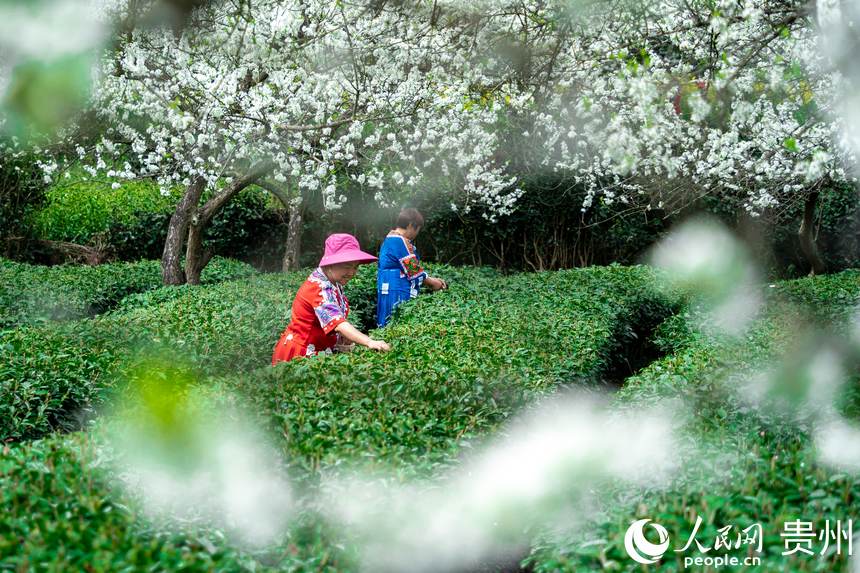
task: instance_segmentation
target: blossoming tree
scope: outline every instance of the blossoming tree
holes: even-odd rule
[[[661,206],[677,212],[706,194],[739,202],[752,216],[799,201],[806,205],[800,232],[801,245],[815,272],[824,269],[812,237],[812,219],[818,195],[834,181],[850,180],[844,167],[853,161],[841,120],[834,107],[842,78],[834,72],[820,49],[814,4],[792,0],[689,2],[669,0],[654,3],[598,4],[572,21],[578,23],[552,52],[553,71],[548,73],[540,112],[529,118],[516,147],[530,153],[525,165],[569,174],[588,188],[584,209],[598,198],[607,202],[620,201],[636,210]]]
[[[440,189],[457,209],[480,205],[490,218],[510,212],[520,194],[515,177],[530,171],[561,173],[587,188],[584,210],[596,200],[625,203],[631,210],[661,207],[677,212],[706,194],[739,203],[753,216],[800,201],[806,204],[800,239],[814,272],[823,269],[810,231],[816,200],[832,181],[850,180],[843,166],[853,158],[834,106],[843,80],[829,65],[818,44],[816,6],[797,0],[673,0],[578,4],[555,1],[326,2],[322,0],[185,2],[180,25],[167,27],[144,25],[154,0],[111,0],[109,10],[121,24],[116,44],[103,59],[92,108],[109,128],[96,148],[78,151],[114,178],[154,177],[164,188],[180,186],[185,190],[172,218],[163,257],[165,283],[197,282],[208,257],[201,246],[206,226],[219,209],[246,186],[257,183],[279,195],[295,214],[303,193],[320,193],[328,209],[344,202],[343,177],[374,191],[380,204],[394,203],[420,186]]]
[[[481,66],[473,67],[468,54],[470,21],[440,18],[440,12],[423,4],[390,6],[307,1],[295,2],[261,1],[211,4],[193,11],[181,30],[136,26],[132,8],[140,9],[141,2],[123,2],[117,14],[127,25],[119,46],[104,59],[93,105],[110,129],[94,150],[79,149],[81,156],[96,155],[91,169],[106,169],[115,178],[155,177],[164,188],[180,185],[185,189],[171,220],[163,257],[164,281],[169,284],[196,282],[209,257],[201,247],[207,222],[240,190],[258,181],[271,190],[286,183],[302,192],[320,192],[327,208],[336,208],[345,198],[335,182],[338,175],[346,174],[357,183],[376,190],[379,202],[397,201],[398,191],[417,185],[430,171],[458,180],[458,201],[486,204],[497,214],[508,210],[517,196],[514,181],[495,156],[497,111],[486,102],[472,106],[474,83],[483,83]],[[185,270],[179,266],[184,244]],[[200,201],[208,188],[208,201]]]

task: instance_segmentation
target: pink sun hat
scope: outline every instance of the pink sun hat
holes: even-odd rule
[[[347,262],[370,263],[376,261],[377,257],[362,251],[356,238],[350,234],[342,233],[337,233],[329,236],[325,242],[325,252],[319,263],[320,267],[334,264]]]

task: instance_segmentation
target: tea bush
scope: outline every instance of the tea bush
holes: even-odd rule
[[[118,304],[123,298],[131,294],[156,289],[162,285],[160,261],[142,261],[131,263],[114,263],[95,266],[63,265],[50,267],[20,263],[0,259],[0,330],[26,324],[40,324],[53,321],[77,319],[102,313]],[[220,281],[249,276],[256,271],[248,265],[232,260],[216,258],[204,269],[202,281],[209,284]]]
[[[298,276],[260,275],[241,280],[200,287],[164,287],[126,301],[120,310],[91,319],[43,326],[27,326],[0,333],[0,437],[18,439],[43,435],[53,429],[79,427],[81,414],[108,389],[115,385],[118,369],[141,349],[151,345],[164,345],[181,354],[208,372],[226,368],[252,368],[267,363],[278,331],[285,326],[290,312],[286,302],[302,280]]]
[[[681,302],[660,292],[652,270],[642,267],[612,267],[501,277],[491,270],[437,268],[433,272],[450,280],[450,291],[423,296],[398,310],[395,322],[378,334],[392,342],[395,350],[384,355],[366,351],[255,368],[268,362],[272,345],[285,324],[292,295],[306,273],[258,277],[209,287],[156,290],[127,300],[114,314],[62,326],[86,331],[18,329],[25,337],[58,336],[44,346],[54,350],[53,359],[19,368],[18,374],[57,366],[51,374],[27,384],[51,396],[52,408],[42,409],[41,394],[1,419],[24,415],[4,436],[37,435],[53,427],[46,413],[67,411],[71,405],[58,400],[71,396],[76,404],[91,402],[110,388],[112,375],[136,344],[158,342],[186,356],[206,374],[216,375],[205,382],[214,396],[237,396],[278,435],[297,479],[313,478],[321,466],[337,466],[344,460],[364,459],[368,464],[396,465],[403,474],[426,474],[456,462],[456,455],[468,440],[480,439],[535,397],[564,384],[596,384],[612,352],[619,351],[612,339],[618,323],[636,318],[643,306],[666,316]],[[0,487],[9,493],[13,510],[2,525],[12,542],[0,547],[0,563],[37,567],[59,562],[55,553],[39,549],[47,543],[76,549],[63,557],[73,565],[98,562],[106,567],[130,567],[155,558],[149,549],[165,551],[167,563],[177,550],[188,556],[187,570],[230,568],[240,557],[217,540],[211,554],[191,540],[165,542],[161,537],[143,533],[121,499],[111,495],[108,477],[83,465],[76,450],[86,438],[74,436],[11,446],[13,456],[0,474]],[[295,570],[351,567],[355,565],[311,517],[274,559],[280,568]],[[373,268],[366,268],[353,286],[372,284]],[[56,524],[48,507],[62,508],[65,525]],[[252,561],[257,570],[271,561]],[[94,338],[71,347],[86,334]],[[85,519],[90,531],[77,531]],[[63,464],[56,473],[50,465]]]
[[[573,571],[599,569],[638,570],[624,548],[624,534],[632,521],[648,517],[667,528],[676,548],[682,546],[692,530],[696,513],[704,518],[698,539],[712,544],[721,526],[734,525],[736,531],[757,522],[763,525],[762,569],[833,571],[845,566],[846,554],[808,557],[804,555],[783,556],[782,523],[799,519],[815,523],[816,531],[829,519],[831,524],[853,518],[860,498],[860,480],[820,464],[811,445],[808,425],[751,408],[742,395],[744,384],[775,361],[784,364],[799,360],[798,368],[806,365],[796,336],[810,321],[839,331],[847,327],[860,299],[860,273],[846,270],[839,274],[780,282],[769,289],[767,310],[742,340],[704,335],[689,328],[690,316],[679,315],[664,323],[662,336],[676,340],[676,350],[627,380],[626,386],[614,397],[619,407],[628,408],[654,403],[658,398],[684,398],[695,416],[686,430],[695,442],[707,445],[711,457],[733,460],[713,468],[696,467],[704,460],[688,459],[675,486],[663,491],[655,490],[637,501],[605,501],[603,517],[584,528],[587,533],[560,540],[549,535],[536,543],[528,561],[536,571]],[[860,386],[860,378],[855,374],[847,383],[844,413],[857,419],[859,410],[850,406]],[[681,557],[668,555],[660,562],[660,570],[684,571]],[[694,547],[682,555],[699,556]],[[733,551],[726,554],[745,556],[745,552]]]
[[[47,189],[46,206],[33,216],[32,224],[37,235],[44,239],[86,244],[97,235],[107,233],[112,224],[131,225],[136,221],[138,214],[143,212],[160,213],[170,213],[179,197],[178,190],[172,190],[170,194],[163,196],[154,180],[126,181],[116,189],[110,181],[90,177],[81,172],[59,181]]]
[[[734,341],[706,336],[690,326],[695,313],[678,294],[664,291],[651,269],[616,267],[506,276],[477,269],[433,269],[436,274],[452,279],[450,291],[423,296],[400,308],[393,323],[377,334],[395,345],[390,354],[365,351],[263,367],[289,311],[287,306],[305,273],[259,277],[209,287],[157,290],[128,299],[114,314],[60,326],[85,325],[104,343],[124,331],[135,332],[134,341],[162,342],[198,363],[208,393],[227,401],[236,396],[269,425],[302,487],[312,488],[321,468],[335,470],[349,464],[397,469],[398,477],[428,476],[457,463],[458,454],[486,436],[525,405],[563,385],[595,386],[618,353],[627,353],[644,325],[655,325],[652,343],[667,354],[631,377],[613,399],[618,408],[637,408],[663,396],[683,396],[691,405],[690,440],[714,447],[714,459],[731,459],[731,468],[690,467],[669,491],[651,491],[633,501],[606,491],[599,516],[577,535],[561,540],[537,534],[527,566],[537,571],[640,570],[624,551],[623,536],[633,517],[648,517],[667,526],[674,540],[689,533],[691,510],[705,518],[700,539],[713,538],[719,525],[765,522],[764,568],[788,570],[831,570],[843,562],[835,555],[811,559],[782,557],[778,526],[787,519],[847,519],[860,491],[860,481],[816,466],[803,432],[753,415],[718,381],[728,373],[749,372],[789,346],[798,319],[809,310],[822,317],[846,318],[859,290],[855,272],[777,284],[771,291],[767,311],[745,338]],[[111,490],[111,479],[94,460],[93,444],[86,433],[6,446],[0,462],[0,496],[8,510],[0,522],[0,566],[12,568],[172,569],[181,558],[183,570],[355,570],[354,551],[338,532],[330,532],[311,515],[303,515],[281,545],[259,553],[235,550],[211,532],[174,533],[149,529],[128,498]],[[129,355],[114,341],[107,360],[118,364]],[[372,271],[368,267],[351,286],[371,285]],[[681,563],[667,556],[660,567],[681,570]],[[106,363],[93,370],[98,378],[109,367]],[[362,297],[372,301],[364,286],[352,305]],[[844,297],[827,296],[820,291],[847,293]]]
[[[284,275],[269,275],[202,288],[188,287],[160,289],[127,299],[117,311],[94,319],[54,326],[26,327],[8,331],[0,335],[0,370],[5,399],[0,402],[0,436],[17,438],[37,436],[58,427],[77,427],[80,421],[73,416],[113,384],[117,367],[141,348],[160,344],[180,353],[208,374],[242,372],[268,364],[274,342],[289,320],[289,307],[293,294],[307,274],[303,272]],[[438,332],[413,332],[403,344],[414,345],[426,335],[426,351],[449,354],[472,345],[472,356],[492,350],[491,354],[462,367],[470,371],[496,361],[511,370],[523,363],[534,369],[549,355],[559,360],[539,368],[565,377],[594,375],[613,350],[611,337],[624,312],[632,315],[643,295],[642,283],[650,274],[641,269],[628,270],[617,268],[539,275],[544,290],[535,290],[531,276],[499,282],[492,271],[449,271],[453,289],[431,300],[437,303],[426,309],[428,326],[443,317],[442,330],[451,334],[440,337]],[[574,339],[555,322],[568,315],[556,312],[567,289],[581,293],[573,308],[604,299],[605,310],[587,336],[593,342],[578,355],[561,355],[551,348]],[[515,326],[528,320],[525,316],[535,304],[542,304],[546,317],[539,331],[533,323],[528,339]],[[430,298],[419,298],[417,303],[403,307],[404,317],[430,303]],[[500,341],[518,342],[512,356],[501,356]],[[510,302],[514,317],[498,310]],[[361,280],[369,282],[374,270],[368,267]],[[361,304],[353,303],[357,319],[361,316]],[[532,303],[514,305],[517,296]],[[456,328],[447,322],[459,316]],[[623,277],[631,284],[622,288]],[[388,330],[387,337],[399,331]],[[588,324],[582,318],[576,324]]]
[[[0,439],[34,437],[55,429],[80,427],[82,421],[88,417],[91,403],[114,384],[118,369],[141,349],[153,346],[164,346],[182,355],[205,372],[252,369],[268,364],[274,343],[289,321],[291,299],[308,271],[285,274],[259,275],[242,280],[205,287],[190,286],[162,287],[124,297],[114,311],[94,319],[47,325],[34,324],[0,333]],[[227,279],[230,275],[231,263],[212,262],[204,272],[204,277]],[[70,275],[86,275],[92,271],[87,267],[59,267]],[[160,269],[157,262],[139,264],[142,269],[157,272],[160,285]],[[35,293],[44,289],[55,292],[48,281],[36,284]],[[35,272],[32,267],[8,263],[20,272]],[[353,304],[356,319],[362,316],[360,300]],[[373,277],[373,268],[363,271],[362,277]],[[373,297],[365,296],[366,304],[375,304],[375,290]],[[27,317],[32,308],[23,307],[19,314]],[[25,288],[21,282],[15,282],[19,290]],[[243,271],[248,267],[238,266],[236,270]]]
[[[311,466],[325,462],[334,464],[341,459],[381,459],[387,463],[423,460],[429,467],[448,458],[462,438],[487,433],[535,397],[563,384],[596,385],[614,353],[622,351],[614,337],[621,324],[637,321],[647,312],[654,322],[671,314],[680,302],[660,293],[653,272],[647,268],[614,266],[502,277],[486,271],[467,273],[434,271],[451,278],[451,290],[421,297],[400,309],[394,322],[378,333],[395,346],[390,353],[378,354],[360,351],[319,360],[299,361],[254,373],[220,378],[219,385],[241,395],[255,412],[265,412],[275,434],[287,436],[289,454]]]
[[[114,492],[105,475],[95,466],[94,444],[84,434],[73,434],[49,439],[5,446],[0,457],[0,502],[5,509],[0,520],[0,564],[1,568],[21,571],[43,569],[55,571],[66,570],[109,571],[172,570],[210,571],[214,568],[237,571],[244,565],[234,552],[218,551],[211,553],[205,549],[212,546],[204,539],[188,540],[166,533],[147,536],[140,517],[134,513],[129,504]]]
[[[853,305],[860,303],[860,270],[853,269],[836,274],[814,277],[807,277],[775,284],[775,290],[793,302],[810,309],[809,317],[821,323],[827,323],[844,318],[846,313],[851,311]]]

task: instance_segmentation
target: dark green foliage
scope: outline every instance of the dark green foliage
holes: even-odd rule
[[[853,267],[860,267],[860,189],[854,184],[831,184],[830,188],[824,187],[819,197],[814,228],[816,243],[829,272],[834,272]],[[798,233],[803,212],[803,201],[797,201],[779,214],[773,227],[772,237],[777,268],[784,269],[783,276],[797,276],[809,272],[809,264],[803,257],[799,246]]]
[[[30,230],[25,223],[26,217],[41,206],[45,198],[45,184],[41,170],[36,164],[36,159],[27,152],[0,152],[0,242],[0,254],[6,257],[16,253],[22,244],[8,239],[15,237],[27,238]]]
[[[720,381],[721,374],[749,371],[788,347],[797,318],[807,305],[822,317],[845,317],[860,291],[856,272],[777,284],[771,291],[768,310],[745,339],[733,341],[704,336],[691,326],[691,317],[677,294],[664,292],[652,269],[611,266],[568,271],[504,276],[487,269],[432,268],[433,273],[449,279],[451,291],[423,295],[401,308],[393,324],[376,334],[393,343],[394,351],[383,355],[359,349],[350,354],[300,360],[268,368],[271,346],[286,323],[292,295],[307,273],[257,277],[213,286],[160,289],[127,298],[113,314],[56,328],[24,328],[13,332],[38,337],[52,350],[17,372],[47,371],[29,385],[58,403],[44,416],[58,416],[71,406],[58,399],[65,394],[84,404],[96,401],[116,383],[105,373],[133,359],[131,347],[159,342],[187,357],[206,377],[202,383],[212,397],[230,402],[237,396],[268,428],[288,459],[291,475],[304,491],[313,491],[320,469],[359,465],[373,469],[396,468],[398,478],[435,475],[458,463],[458,456],[495,431],[522,407],[564,385],[595,386],[614,359],[644,335],[665,356],[630,377],[614,399],[619,408],[645,407],[660,396],[686,398],[695,414],[689,425],[690,438],[736,455],[726,478],[703,480],[694,467],[670,491],[652,492],[634,503],[606,492],[601,513],[576,537],[552,539],[536,532],[529,566],[537,571],[640,570],[624,553],[623,534],[634,517],[650,517],[668,528],[673,539],[690,534],[690,511],[704,516],[703,540],[723,524],[765,523],[765,566],[783,570],[834,570],[844,564],[844,558],[784,558],[778,529],[786,519],[849,519],[856,511],[860,481],[817,467],[804,432],[749,414]],[[0,566],[15,568],[86,567],[96,570],[142,569],[225,570],[355,570],[358,564],[346,533],[328,530],[312,512],[302,514],[282,544],[259,554],[235,550],[207,531],[178,534],[151,530],[122,495],[112,491],[107,474],[91,465],[94,445],[85,434],[11,445],[0,459],[0,499],[7,510],[0,522]],[[350,288],[355,322],[371,300],[372,267],[365,267]],[[40,404],[35,401],[12,412],[36,435],[51,425],[27,426]],[[671,555],[662,561],[661,570],[682,569]],[[49,385],[72,370],[78,373],[62,387]],[[657,325],[653,333],[636,325]],[[90,394],[76,397],[79,387]]]
[[[270,235],[278,232],[278,225],[283,221],[271,210],[269,196],[259,188],[253,187],[242,192],[224,206],[214,218],[207,229],[205,245],[217,253],[240,253],[261,243]]]
[[[407,205],[417,207],[425,217],[425,227],[415,242],[424,261],[461,265],[490,265],[505,270],[535,271],[613,263],[633,264],[639,262],[639,255],[669,227],[670,221],[662,219],[665,213],[657,210],[644,213],[619,202],[612,204],[599,200],[583,213],[584,188],[572,181],[554,176],[522,177],[518,185],[526,191],[512,214],[490,221],[479,206],[466,213],[451,211],[451,196],[432,186],[415,196]],[[375,254],[388,231],[393,228],[400,206],[380,208],[372,189],[361,188],[346,179],[338,184],[348,190],[346,203],[338,210],[325,212],[320,196],[307,197],[303,207],[302,242],[302,265],[315,265],[321,254],[326,236],[333,232],[347,232],[356,236],[364,249]]]
[[[111,308],[128,295],[158,288],[162,285],[160,261],[142,261],[131,263],[116,263],[94,266],[64,265],[51,267],[12,262],[0,258],[0,330],[27,324],[38,324],[60,320],[71,320],[99,314]],[[205,283],[210,283],[247,276],[255,272],[250,266],[226,259],[215,259],[204,271],[202,279]]]
[[[270,208],[266,195],[258,189],[250,189],[241,193],[225,206],[214,218],[207,229],[203,247],[222,255],[246,259],[272,236],[281,234],[279,227],[282,222],[279,214]],[[121,260],[130,260],[161,257],[173,208],[172,203],[169,208],[157,211],[140,210],[135,212],[129,221],[111,221],[106,235],[110,250]]]
[[[130,362],[137,352],[153,346],[164,345],[207,372],[258,367],[268,362],[278,332],[286,326],[289,315],[288,304],[300,281],[298,277],[265,275],[206,287],[164,287],[126,300],[117,311],[91,319],[55,325],[23,327],[0,333],[0,439],[40,436],[56,428],[78,428],[92,406],[97,405],[106,390],[115,387],[122,368]]]
[[[798,233],[804,210],[803,196],[796,197],[777,209],[763,213],[760,217],[752,218],[746,215],[742,196],[729,195],[708,195],[701,201],[701,210],[716,215],[731,228],[738,230],[747,240],[772,277],[789,278],[807,275],[811,267],[801,251]],[[860,190],[856,185],[832,183],[821,188],[816,210],[813,233],[818,250],[830,273],[860,266]]]
[[[171,216],[182,191],[173,188],[167,196],[163,195],[155,182],[146,180],[125,182],[115,190],[111,181],[89,178],[80,172],[59,182],[48,189],[46,206],[29,218],[34,234],[37,238],[96,246],[120,260],[156,259],[161,257]],[[261,189],[254,187],[242,191],[216,215],[206,232],[205,246],[220,255],[229,253],[234,257],[241,257],[276,232],[281,220],[279,216],[270,206],[268,195]],[[206,201],[212,193],[206,193],[201,203]]]
[[[860,480],[819,465],[804,426],[751,409],[732,387],[743,384],[760,368],[766,368],[774,360],[786,362],[799,350],[796,339],[798,326],[810,318],[831,328],[842,328],[860,296],[860,284],[856,270],[840,274],[778,283],[771,291],[768,309],[744,339],[736,340],[705,336],[689,328],[690,316],[677,315],[658,328],[658,344],[673,346],[673,352],[627,380],[626,385],[615,397],[620,407],[648,406],[658,398],[682,398],[693,408],[694,416],[686,430],[699,444],[708,444],[711,460],[726,454],[731,461],[705,477],[692,459],[683,466],[677,484],[668,490],[651,492],[635,505],[616,499],[604,500],[605,514],[586,528],[583,535],[563,540],[545,538],[536,544],[528,561],[540,572],[609,569],[636,571],[638,567],[626,554],[623,537],[632,520],[648,517],[668,528],[670,538],[683,545],[694,526],[691,510],[705,519],[700,540],[712,543],[719,526],[732,525],[741,527],[760,522],[764,529],[763,566],[773,570],[833,571],[845,567],[847,549],[843,548],[842,555],[783,556],[784,543],[780,535],[784,522],[799,519],[813,522],[818,532],[826,520],[847,522],[856,512],[860,495]],[[857,376],[844,388],[843,413],[857,418]],[[660,570],[683,571],[682,559],[667,555],[660,563]],[[680,555],[701,556],[694,548]],[[744,555],[740,550],[727,555]]]
[[[572,181],[552,176],[524,177],[518,184],[526,192],[517,203],[514,213],[489,222],[480,208],[466,213],[450,211],[448,197],[430,195],[415,202],[427,219],[426,231],[418,236],[418,245],[424,255],[430,259],[462,264],[488,264],[515,270],[546,270],[612,263],[632,264],[638,262],[643,251],[654,242],[668,226],[668,222],[662,219],[663,212],[642,212],[619,202],[608,204],[602,200],[596,200],[593,206],[583,211],[584,187]]]
[[[109,223],[105,236],[110,249],[118,259],[131,261],[145,259],[157,259],[162,255],[172,212],[168,210],[154,211],[141,210],[134,213],[132,218],[127,221],[116,221]]]

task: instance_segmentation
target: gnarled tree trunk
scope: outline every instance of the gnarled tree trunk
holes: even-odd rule
[[[187,187],[171,218],[162,257],[162,277],[165,285],[179,285],[185,283],[186,277],[181,264],[181,254],[192,213],[198,204],[206,184],[204,178],[198,177]]]
[[[272,167],[271,162],[265,161],[253,165],[244,176],[237,178],[205,203],[201,208],[191,213],[188,222],[188,236],[185,266],[185,276],[187,284],[200,284],[200,278],[202,271],[211,259],[213,254],[210,250],[203,250],[203,237],[207,226],[214,216],[225,205],[238,193],[264,176]]]
[[[811,268],[809,275],[817,275],[825,272],[826,267],[821,257],[816,245],[813,233],[813,228],[815,213],[819,192],[817,191],[811,191],[807,196],[805,200],[803,218],[798,232],[799,236],[801,249]]]
[[[195,213],[191,219],[188,230],[188,237],[186,249],[185,274],[186,278],[188,284],[200,284],[200,280],[202,271],[211,259],[213,255],[212,250],[203,250],[203,239],[205,228],[208,224],[208,220],[201,222],[199,213]]]

